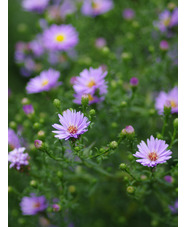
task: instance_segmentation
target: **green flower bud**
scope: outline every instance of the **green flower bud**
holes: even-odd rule
[[[150,115],[154,115],[156,112],[156,110],[154,109],[150,109],[149,112]]]
[[[41,129],[38,133],[38,138],[40,139],[45,138],[45,132],[42,130]]]
[[[8,186],[8,193],[9,193],[13,192],[13,188],[10,186]]]
[[[57,174],[58,177],[61,178],[63,177],[63,175],[62,171],[58,171]]]
[[[125,163],[121,163],[119,167],[121,170],[126,170],[127,169],[127,165]]]
[[[129,153],[128,158],[131,162],[134,158],[135,157],[131,154],[130,155]]]
[[[61,107],[61,103],[59,99],[54,99],[53,101],[53,105],[58,109],[62,108]]]
[[[35,129],[39,129],[40,128],[40,124],[37,122],[36,121],[33,125],[34,130]]]
[[[129,193],[133,193],[134,191],[134,187],[132,186],[128,186],[127,189],[128,194]]]
[[[154,46],[150,45],[148,48],[150,52],[154,52],[155,49]]]
[[[22,115],[18,114],[15,116],[15,120],[19,123],[23,122],[22,121]]]
[[[126,176],[122,179],[127,182],[128,182],[129,179],[128,176]]]
[[[147,179],[147,176],[146,175],[142,175],[141,174],[140,179],[143,181]]]
[[[112,122],[111,125],[112,128],[117,128],[118,126],[119,125],[115,122]]]
[[[89,112],[89,113],[91,116],[95,115],[96,111],[93,109],[92,108]]]
[[[159,224],[158,220],[152,220],[151,222],[151,226],[154,227],[159,225]]]
[[[170,115],[171,113],[171,106],[168,102],[167,105],[164,106],[164,115]]]
[[[128,60],[132,58],[132,54],[127,52],[123,52],[121,56],[122,59],[124,60]]]
[[[72,194],[76,192],[76,187],[74,185],[70,185],[68,188],[69,192],[72,193]]]
[[[173,124],[174,128],[176,128],[177,130],[178,126],[178,118],[176,118],[175,120],[174,118]]]
[[[109,52],[110,54],[110,49],[106,46],[101,49],[104,54],[107,55],[108,55]]]
[[[139,22],[137,21],[133,21],[132,24],[133,27],[135,28],[139,27]]]
[[[121,107],[126,107],[127,106],[127,102],[126,101],[122,101],[120,104]]]
[[[116,149],[118,147],[118,143],[116,141],[112,141],[109,145],[111,149]]]
[[[78,146],[77,146],[73,149],[77,152],[78,152],[82,149]]]
[[[30,181],[30,186],[35,187],[37,186],[37,181],[33,180]]]
[[[20,225],[25,225],[26,222],[24,218],[20,218],[19,217],[18,222]]]
[[[17,128],[17,126],[16,122],[12,121],[9,123],[10,127],[10,128],[15,129]]]

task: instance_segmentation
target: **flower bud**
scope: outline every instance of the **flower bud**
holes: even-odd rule
[[[128,186],[127,189],[128,194],[129,193],[133,193],[134,191],[134,187],[132,186]]]
[[[160,45],[159,45],[161,50],[165,51],[169,49],[169,44],[166,40],[162,40],[160,43]]]
[[[168,175],[164,177],[164,180],[169,183],[173,183],[173,177]]]
[[[168,101],[167,101],[164,106],[164,115],[170,115],[171,111],[171,103]]]
[[[30,186],[35,187],[37,186],[37,181],[33,180],[30,181]]]
[[[132,54],[127,52],[123,52],[121,56],[122,59],[124,60],[128,60],[132,58]]]
[[[24,226],[26,222],[24,218],[18,218],[18,222],[19,224]]]
[[[62,108],[61,107],[61,103],[59,99],[54,99],[53,101],[53,105],[58,109]]]
[[[34,113],[34,109],[32,105],[33,104],[29,104],[27,105],[23,105],[23,111],[24,111],[26,115],[30,115]]]
[[[58,177],[61,178],[63,177],[63,175],[62,171],[58,171],[57,174]]]
[[[30,104],[30,100],[29,99],[25,97],[26,98],[23,98],[21,102],[23,105],[27,105]]]
[[[17,126],[16,122],[12,121],[9,123],[10,127],[10,128],[15,129],[17,128]]]
[[[78,152],[82,149],[78,146],[77,146],[73,149],[77,152]]]
[[[154,115],[156,112],[156,110],[154,109],[150,109],[149,112],[150,115]]]
[[[117,122],[112,122],[111,125],[112,128],[117,128],[118,126]]]
[[[54,212],[56,212],[60,211],[61,208],[60,205],[56,204],[53,204],[52,207]]]
[[[134,87],[138,86],[139,81],[138,78],[134,77],[133,76],[130,80],[130,84],[133,88]]]
[[[33,125],[34,130],[35,129],[39,129],[40,125],[38,122],[35,122]]]
[[[42,147],[43,143],[41,140],[35,140],[34,143],[35,147],[38,149]]]
[[[147,176],[146,175],[142,175],[141,174],[140,179],[143,181],[147,179]]]
[[[127,126],[123,129],[121,133],[124,135],[131,135],[135,133],[134,128],[130,125],[128,126]]]
[[[10,186],[8,186],[8,193],[9,193],[13,192],[13,188]]]
[[[101,49],[103,53],[103,54],[108,55],[110,53],[110,49],[106,46]]]
[[[126,101],[122,101],[120,104],[121,107],[126,107],[127,106],[127,102]]]
[[[68,189],[69,189],[69,192],[73,194],[74,193],[76,192],[76,187],[74,185],[70,185]]]
[[[92,108],[89,112],[89,113],[91,116],[95,115],[96,111],[93,109]]]
[[[126,170],[127,169],[127,165],[125,163],[121,163],[119,167],[121,170]]]
[[[87,106],[89,103],[89,98],[88,94],[83,94],[85,95],[82,95],[81,99],[81,103],[83,106]]]
[[[38,133],[39,140],[40,139],[41,139],[45,137],[45,132],[42,130],[41,129]]]
[[[159,139],[163,139],[163,135],[162,137],[161,133],[157,133],[157,136],[155,136]]]
[[[118,147],[118,143],[116,141],[112,141],[109,145],[111,149],[116,149]]]
[[[176,118],[175,120],[174,118],[173,125],[177,130],[178,126],[178,118]]]

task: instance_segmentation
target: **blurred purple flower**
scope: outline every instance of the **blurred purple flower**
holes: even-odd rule
[[[29,155],[26,153],[22,153],[24,152],[26,148],[22,147],[18,147],[20,148],[15,148],[13,151],[9,152],[8,156],[8,160],[11,164],[10,163],[10,168],[14,167],[18,170],[20,170],[21,166],[27,165],[29,164],[28,159],[29,159]]]
[[[89,100],[89,104],[91,104],[101,102],[105,99],[104,98],[102,95],[102,97],[98,97],[92,94],[86,94],[78,93],[74,95],[75,98],[73,102],[80,105],[81,103],[82,96],[87,95]]]
[[[26,115],[34,113],[34,109],[32,105],[33,104],[29,104],[27,105],[23,105],[23,111],[24,111]]]
[[[137,86],[139,82],[138,78],[134,77],[133,76],[130,80],[130,85],[133,86]]]
[[[125,20],[130,20],[134,18],[135,14],[134,10],[130,8],[128,8],[124,10],[122,16],[123,14],[123,18],[127,19]]]
[[[87,117],[83,116],[85,115],[79,111],[80,112],[76,112],[75,110],[70,111],[72,110],[67,109],[67,110],[63,112],[63,116],[59,114],[58,114],[61,125],[57,124],[55,124],[51,125],[56,129],[59,131],[53,131],[51,132],[58,134],[54,136],[60,139],[64,139],[67,140],[71,138],[76,138],[76,140],[79,136],[89,130],[86,128],[89,126],[90,122]]]
[[[55,70],[51,68],[50,69],[43,71],[42,71],[40,75],[36,77],[31,79],[28,83],[26,87],[27,92],[28,94],[33,93],[37,93],[45,91],[48,91],[62,84],[62,82],[58,82],[58,80],[60,76],[60,72]]]
[[[172,27],[178,25],[178,8],[175,8],[173,12],[172,13],[172,14],[170,22],[170,26]]]
[[[164,106],[170,106],[171,108],[171,113],[177,113],[178,111],[178,90],[177,86],[172,89],[172,90],[167,93],[166,93],[163,91],[161,91],[155,101],[155,107],[158,111],[158,112],[160,115],[163,114],[164,110]]]
[[[45,210],[47,207],[46,199],[45,196],[42,196],[36,197],[35,194],[31,194],[31,196],[29,197],[23,197],[21,202],[20,204],[23,215],[35,215],[40,212]]]
[[[155,165],[164,163],[172,157],[170,155],[173,153],[169,150],[167,150],[168,144],[166,144],[164,140],[154,139],[153,135],[152,137],[151,135],[150,139],[151,140],[147,139],[147,144],[143,141],[138,145],[137,145],[139,152],[137,150],[136,154],[133,155],[136,157],[141,159],[136,160],[136,162],[138,162],[145,166],[152,167],[157,166]]]
[[[46,7],[47,7],[50,0],[23,0],[22,4],[23,8],[27,11],[33,11],[38,13],[42,13]]]
[[[84,2],[81,10],[84,15],[95,16],[102,14],[103,14],[109,11],[113,8],[113,4],[112,0],[84,0]]]
[[[64,18],[68,15],[74,13],[76,11],[76,7],[73,1],[71,0],[64,0],[64,1],[61,6],[60,9],[62,19],[63,18]]]
[[[134,128],[130,125],[128,126],[126,126],[122,131],[122,133],[127,134],[133,134],[134,132]]]
[[[57,25],[53,24],[55,25],[51,25],[51,27],[45,30],[43,34],[43,42],[46,49],[55,51],[60,50],[66,51],[72,48],[77,45],[78,41],[78,34],[74,27],[71,25]]]
[[[12,149],[21,147],[20,140],[16,133],[14,132],[15,131],[9,128],[8,131],[8,143],[11,148]]]
[[[169,44],[166,40],[162,40],[160,43],[160,49],[163,50],[168,50],[169,48]]]
[[[178,200],[176,200],[174,204],[175,205],[170,205],[168,206],[172,213],[174,214],[178,212]]]
[[[173,177],[168,175],[164,177],[164,180],[169,183],[172,183],[173,181]]]
[[[102,48],[103,47],[107,45],[105,44],[107,44],[105,39],[101,37],[97,38],[95,42],[95,46],[98,48]]]

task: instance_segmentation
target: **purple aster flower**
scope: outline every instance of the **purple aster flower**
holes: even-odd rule
[[[158,164],[164,163],[172,157],[170,155],[173,153],[169,150],[167,150],[168,144],[165,143],[165,141],[157,139],[157,137],[155,140],[153,136],[151,136],[150,139],[151,140],[147,139],[147,144],[143,141],[138,145],[137,145],[139,152],[137,150],[136,154],[133,155],[136,157],[141,159],[135,160],[145,166],[152,167],[156,166]]]
[[[170,22],[170,26],[172,27],[177,25],[178,23],[178,8],[175,8],[173,12],[172,13],[171,19]]]
[[[36,197],[35,194],[31,194],[31,196],[29,197],[23,197],[22,200],[20,204],[23,215],[35,215],[39,212],[44,211],[47,207],[47,205],[45,196],[42,196]]]
[[[78,79],[76,78],[78,77],[74,76],[72,78],[71,76],[70,83],[70,84],[74,85],[76,80]]]
[[[175,205],[169,205],[169,208],[173,214],[177,213],[178,211],[178,200],[176,200],[174,204]]]
[[[13,151],[9,152],[8,156],[8,160],[11,164],[10,163],[10,168],[14,167],[18,170],[20,170],[21,166],[27,165],[29,164],[28,159],[29,159],[29,155],[26,153],[24,153],[24,152],[26,148],[22,147],[18,148],[15,148]]]
[[[58,114],[61,125],[57,124],[52,125],[54,128],[58,130],[59,131],[53,131],[51,132],[58,134],[54,136],[60,139],[62,139],[68,140],[70,138],[76,138],[76,140],[79,136],[89,130],[86,128],[89,126],[90,122],[87,117],[83,116],[85,115],[79,111],[80,112],[76,112],[75,110],[70,111],[72,110],[67,109],[67,110],[63,112],[63,116],[59,114]]]
[[[23,105],[23,111],[24,111],[26,115],[34,113],[34,109],[32,105],[33,104],[29,104],[27,105]]]
[[[134,10],[130,8],[128,8],[124,10],[123,13],[123,18],[127,19],[125,20],[130,20],[134,18],[135,14]]]
[[[53,25],[44,31],[43,36],[43,41],[45,48],[51,50],[55,51],[60,50],[66,51],[72,48],[77,45],[78,41],[78,34],[74,27],[71,25]]]
[[[15,60],[17,63],[21,63],[24,62],[25,58],[26,57],[25,52],[29,50],[28,44],[24,42],[17,42],[15,48]]]
[[[104,38],[100,37],[101,38],[97,38],[95,42],[95,46],[98,48],[102,48],[102,47],[106,46],[106,40]]]
[[[171,113],[177,113],[178,111],[178,88],[176,87],[175,86],[172,90],[167,93],[163,92],[165,91],[160,92],[157,98],[156,97],[155,107],[158,111],[158,112],[160,115],[163,114],[164,110],[164,106],[170,106],[171,108]]]
[[[167,31],[168,26],[169,28],[171,18],[171,14],[170,11],[166,10],[164,10],[159,16],[159,21],[157,21],[154,23],[155,27],[159,28],[160,31],[163,32]]]
[[[84,2],[81,10],[84,15],[95,16],[102,14],[103,14],[109,11],[113,8],[113,4],[112,0],[85,0]]]
[[[60,72],[50,68],[51,69],[45,70],[47,71],[42,71],[39,76],[36,77],[31,79],[28,83],[26,87],[27,93],[29,94],[33,93],[37,93],[45,91],[48,91],[62,84],[62,82],[58,82],[58,80],[60,76]]]
[[[101,102],[105,99],[104,98],[102,95],[102,97],[98,97],[92,94],[84,94],[78,93],[74,95],[75,98],[74,103],[78,104],[82,104],[81,103],[82,96],[87,95],[87,96],[89,100],[89,104],[91,104]]]
[[[23,0],[22,4],[23,8],[27,11],[32,11],[40,13],[42,13],[47,6],[48,6],[49,0]]]
[[[164,177],[164,180],[169,183],[172,183],[173,181],[173,177],[169,175],[168,175]]]
[[[160,43],[160,49],[163,50],[168,50],[169,48],[169,44],[166,40],[162,40]]]
[[[62,19],[63,18],[64,18],[68,15],[73,13],[77,10],[76,9],[74,2],[70,0],[64,0],[64,1],[61,6],[60,9]]]
[[[29,47],[35,56],[37,57],[41,56],[44,52],[44,46],[43,48],[41,37],[39,36],[40,37],[36,37],[38,38],[32,41],[28,44],[29,46]]]
[[[88,69],[84,69],[80,74],[80,75],[75,82],[74,86],[73,87],[76,93],[87,94],[92,94],[96,91],[99,90],[99,93],[100,95],[108,93],[107,92],[107,87],[106,83],[105,78],[107,74],[107,71],[103,72],[102,68],[100,67],[96,69],[93,69],[91,66],[88,71]]]
[[[137,86],[139,82],[138,78],[134,77],[133,76],[130,80],[131,87],[132,86]]]
[[[8,131],[8,143],[11,148],[12,149],[21,147],[20,140],[16,133],[14,132],[15,131],[9,128]]]

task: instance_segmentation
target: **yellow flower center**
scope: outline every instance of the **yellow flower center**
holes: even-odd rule
[[[92,80],[86,85],[90,88],[96,85],[95,81],[93,80]]]
[[[67,130],[68,130],[69,133],[73,134],[77,133],[78,130],[76,126],[70,125],[72,126],[69,126]]]
[[[59,42],[63,42],[65,40],[65,36],[62,34],[58,34],[55,38],[56,41]]]
[[[94,99],[92,95],[90,94],[88,94],[89,101],[93,101]]]
[[[49,82],[47,79],[45,79],[42,81],[42,85],[43,87],[47,85]]]
[[[152,161],[156,161],[158,158],[157,154],[154,150],[154,152],[150,152],[148,156],[148,158]]]
[[[95,9],[99,9],[100,5],[98,3],[94,3],[93,1],[92,6],[92,8]]]
[[[166,26],[168,26],[170,23],[170,18],[166,18],[168,19],[163,20],[163,24]]]
[[[170,103],[171,107],[173,108],[177,107],[177,105],[175,101],[171,100]]]

